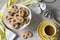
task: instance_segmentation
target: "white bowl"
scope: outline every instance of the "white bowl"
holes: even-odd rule
[[[15,30],[11,27],[13,26],[8,22],[6,21],[5,17],[8,11],[11,7],[12,5],[9,7],[4,9],[3,12],[4,16],[3,14],[3,20],[6,26],[9,28]],[[30,20],[27,24],[25,24],[21,27],[18,29],[22,29],[26,27],[30,24],[31,18],[32,17],[30,9],[23,5],[19,4],[14,4],[17,6],[19,7],[17,8],[23,7],[29,10],[29,14],[30,13],[28,17]]]

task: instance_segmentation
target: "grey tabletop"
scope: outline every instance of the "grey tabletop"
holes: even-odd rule
[[[21,32],[16,33],[15,31],[12,32],[15,32],[15,33],[21,35],[24,31],[28,31],[27,30],[32,32],[33,33],[33,37],[31,38],[25,39],[28,40],[40,40],[40,38],[38,36],[37,32],[37,28],[40,23],[40,22],[45,21],[53,21],[54,22],[60,26],[58,22],[57,23],[54,19],[50,19],[50,20],[46,18],[41,14],[42,15],[37,15],[33,13],[32,14],[32,20],[29,26],[21,30],[19,31]],[[56,0],[56,2],[52,3],[46,3],[47,5],[48,6],[56,9],[57,10],[59,11],[55,11],[57,12],[55,13],[60,15],[60,0]],[[0,9],[2,9],[2,8],[5,3],[6,2],[9,0],[0,0]],[[19,36],[18,35],[16,39],[13,40],[25,40],[23,39]],[[58,40],[60,40],[59,38]],[[50,0],[48,0],[48,1],[49,1]]]

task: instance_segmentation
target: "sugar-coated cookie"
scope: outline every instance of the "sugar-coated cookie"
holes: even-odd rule
[[[24,18],[24,24],[27,24],[29,22],[29,18]]]
[[[29,38],[33,36],[32,32],[28,31],[26,33],[25,31],[22,35],[22,38],[27,39],[25,38]]]

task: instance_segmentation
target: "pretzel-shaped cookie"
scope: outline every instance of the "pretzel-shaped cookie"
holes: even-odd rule
[[[13,6],[11,7],[14,11],[14,9],[18,9],[19,8],[15,5],[11,5]]]
[[[25,12],[25,16],[28,16],[29,14],[29,12],[26,8]]]
[[[24,18],[24,24],[27,24],[29,22],[29,18]]]
[[[19,28],[20,27],[24,25],[18,22],[16,23],[14,23],[12,27],[15,29]]]
[[[7,15],[6,18],[7,21],[13,19],[10,15]]]
[[[22,36],[24,39],[32,37],[34,35],[29,31],[25,32],[22,34]]]
[[[19,10],[19,15],[22,17],[24,17],[25,13],[24,15],[24,10]]]
[[[24,11],[24,16],[28,16],[29,15],[29,11],[25,8],[21,7],[20,10]]]

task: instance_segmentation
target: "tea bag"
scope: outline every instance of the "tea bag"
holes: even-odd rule
[[[53,18],[53,11],[48,9],[43,12],[43,13],[45,17],[50,19]]]
[[[43,10],[47,9],[46,8],[46,4],[44,3],[38,3],[40,4],[40,8]]]
[[[33,7],[32,10],[34,12],[37,14],[40,14],[41,12],[41,11],[40,7]]]

